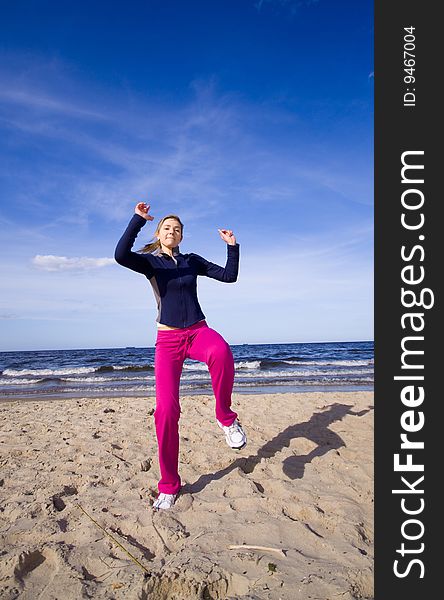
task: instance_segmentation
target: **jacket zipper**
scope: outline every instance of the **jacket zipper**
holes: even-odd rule
[[[181,307],[182,317],[182,326],[185,327],[185,322],[183,310],[183,292],[182,279],[179,275],[180,298]],[[176,268],[179,269],[178,260],[176,260]]]

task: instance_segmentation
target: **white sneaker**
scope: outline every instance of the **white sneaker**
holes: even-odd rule
[[[153,505],[154,510],[164,509],[166,510],[171,508],[174,504],[178,494],[170,494],[160,493]]]
[[[226,439],[227,444],[233,449],[238,450],[242,448],[246,445],[247,441],[246,435],[240,424],[237,419],[229,426],[225,426],[217,420],[219,427],[224,431]]]

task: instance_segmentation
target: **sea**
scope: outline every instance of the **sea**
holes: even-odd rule
[[[0,400],[23,400],[36,398],[85,397],[142,397],[155,395],[154,347],[123,347],[117,348],[0,352]],[[234,393],[260,393],[320,391],[352,391],[373,390],[374,344],[370,341],[349,342],[264,344],[231,345],[235,363],[235,376]],[[186,359],[182,373],[180,391],[182,395],[212,394],[211,381],[206,363]]]

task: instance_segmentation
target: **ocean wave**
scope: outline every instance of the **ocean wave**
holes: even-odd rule
[[[255,360],[253,361],[235,361],[235,370],[252,369],[259,369],[261,360]],[[208,371],[208,366],[202,362],[197,361],[192,363],[184,363],[183,368],[186,371]]]
[[[143,365],[138,365],[118,366],[114,366],[114,370],[119,371],[150,371],[154,370],[154,365],[152,364],[147,364]]]
[[[281,362],[285,360],[303,360],[305,356],[297,355],[287,355],[286,357],[284,353],[281,357],[277,358],[272,356],[273,357],[266,358],[259,356],[258,355],[257,360],[260,360],[262,362],[271,362],[269,363],[277,362]],[[253,360],[256,360],[255,356]]]
[[[289,380],[296,382],[317,378],[334,379],[341,379],[352,378],[358,380],[372,380],[373,372],[361,367],[356,369],[342,368],[333,370],[317,369],[296,369],[260,371],[247,368],[236,374],[235,383],[244,382],[249,380],[258,382],[270,380]],[[0,378],[0,386],[26,386],[71,383],[77,383],[79,387],[89,384],[107,384],[118,384],[123,387],[138,382],[143,382],[147,385],[155,385],[155,374],[140,376],[133,375],[123,376],[102,376],[89,374],[89,376],[59,377],[52,376],[37,378],[22,378],[16,377]],[[201,382],[205,384],[211,383],[210,375],[207,367],[204,363],[200,363],[201,368],[195,372],[185,370],[180,378],[183,384]]]
[[[22,395],[29,397],[40,395],[62,397],[67,395],[92,397],[96,394],[102,395],[111,393],[123,396],[134,393],[140,393],[143,397],[155,395],[155,385],[143,385],[91,387],[53,387],[28,389],[24,391],[17,386],[3,393],[3,397],[12,397]],[[258,388],[283,387],[310,388],[318,386],[322,387],[337,386],[345,389],[349,386],[362,386],[366,388],[372,386],[374,380],[370,377],[357,379],[352,378],[340,379],[333,379],[329,378],[300,380],[288,379],[252,380],[240,383],[236,382],[234,391],[243,389]],[[211,382],[190,382],[181,385],[181,396],[187,393],[192,393],[198,390],[202,390],[211,395],[212,391]]]
[[[252,361],[243,361],[235,362],[235,368],[238,369],[259,369],[261,365],[261,361],[259,360],[254,360]]]
[[[37,384],[49,384],[47,383],[55,384],[59,385],[63,383],[64,379],[63,378],[55,377],[46,377],[39,379],[37,382]]]
[[[31,385],[47,384],[52,382],[60,384],[65,383],[78,383],[80,386],[88,383],[99,383],[126,382],[130,383],[136,381],[154,382],[155,380],[154,376],[138,377],[125,377],[120,378],[116,377],[112,378],[106,377],[94,376],[92,377],[65,377],[61,378],[57,377],[45,377],[37,379],[27,379],[14,377],[9,379],[0,379],[0,386],[21,386],[25,387]]]
[[[346,387],[350,385],[373,384],[373,378],[345,379],[332,380],[327,378],[319,379],[297,381],[289,379],[283,380],[272,380],[263,382],[259,381],[254,381],[237,384],[237,387],[242,388],[268,386],[299,386],[304,387],[319,386],[340,385]]]
[[[184,363],[183,366],[183,370],[188,371],[190,370],[195,371],[208,371],[208,368],[206,364],[201,362],[197,362],[195,363]]]
[[[349,375],[354,375],[359,377],[364,376],[372,376],[373,374],[367,370],[357,371],[346,370],[338,371],[340,370],[332,371],[319,370],[297,369],[299,370],[275,371],[263,371],[259,374],[255,373],[243,373],[238,376],[242,378],[269,379],[276,379],[280,377],[291,378],[296,379],[302,377],[343,377]]]
[[[134,372],[147,371],[154,370],[154,366],[149,364],[144,365],[102,365],[94,370],[99,373],[104,372],[123,371]]]
[[[15,386],[32,384],[37,383],[41,380],[37,379],[26,379],[14,378],[12,379],[0,379],[0,386],[11,386],[15,385]]]
[[[102,373],[118,371],[137,372],[154,370],[154,366],[150,365],[130,365],[126,366],[112,365],[103,365],[99,367],[70,367],[51,369],[5,369],[2,374],[2,376],[13,377],[34,376],[47,377],[57,376],[82,375],[96,373]]]
[[[90,375],[94,373],[114,373],[118,372],[127,373],[154,372],[154,365],[150,364],[142,365],[102,365],[98,367],[68,367],[49,369],[16,369],[8,368],[3,371],[2,377],[21,379],[26,376],[49,377],[60,377]],[[373,359],[363,360],[315,360],[289,359],[285,358],[280,360],[273,359],[251,360],[241,360],[235,361],[235,371],[260,371],[262,376],[266,376],[266,372],[274,368],[290,365],[309,367],[373,367],[374,363]],[[208,372],[208,368],[205,363],[198,361],[194,362],[185,362],[182,368],[185,372],[189,371]],[[285,374],[304,375],[304,371],[286,371]],[[282,370],[273,372],[276,377]],[[317,374],[317,370],[313,370],[312,374]],[[3,386],[8,384],[2,381]]]
[[[315,369],[311,370],[307,369],[294,369],[290,370],[252,372],[245,371],[236,375],[236,379],[245,379],[249,378],[258,380],[265,379],[276,379],[280,377],[290,378],[322,376],[329,377],[343,377],[349,375],[354,376],[358,378],[366,376],[371,376],[374,374],[367,369],[346,369],[331,371]],[[182,380],[202,379],[202,375],[198,374],[184,373],[182,376]]]
[[[181,376],[181,381],[190,381],[194,380],[201,381],[210,381],[210,375],[208,371],[208,369],[206,373],[193,374],[191,373],[183,373],[182,378]]]
[[[106,382],[111,383],[115,382],[117,383],[124,382],[145,381],[154,382],[155,380],[154,374],[150,376],[122,377],[102,377],[98,376],[83,378],[70,378],[68,377],[63,380],[73,383],[77,383],[81,384],[86,383],[97,383]]]
[[[96,376],[92,377],[83,377],[79,378],[69,377],[64,378],[63,380],[69,382],[88,383],[92,383],[109,382],[111,378],[105,377]],[[141,378],[139,379],[143,379],[145,378]]]
[[[3,372],[3,376],[14,377],[22,377],[28,375],[41,376],[39,377],[50,376],[62,376],[67,375],[92,373],[96,371],[96,369],[91,367],[65,367],[67,368],[51,369],[5,369]]]
[[[283,360],[284,363],[289,364],[309,365],[318,366],[370,366],[374,364],[373,359],[363,360],[336,360],[333,359],[329,360],[319,360],[315,361],[295,360]]]
[[[293,365],[320,366],[349,366],[353,367],[358,366],[369,366],[373,365],[373,359],[363,360],[336,360],[332,359],[326,360],[316,360],[294,359],[283,358],[281,359],[262,359],[260,362],[260,368],[264,370],[288,364]]]

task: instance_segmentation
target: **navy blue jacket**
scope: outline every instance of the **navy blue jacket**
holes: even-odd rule
[[[136,253],[131,250],[138,234],[147,221],[138,214],[134,214],[116,247],[114,256],[117,263],[145,275],[152,285],[158,308],[157,321],[165,325],[182,328],[190,326],[205,318],[198,301],[197,292],[197,275],[203,275],[227,283],[237,281],[239,262],[239,244],[231,245],[227,244],[227,260],[225,268],[210,262],[198,255],[193,253],[187,254],[176,253],[173,258],[164,252],[157,255],[149,253],[144,254]]]

